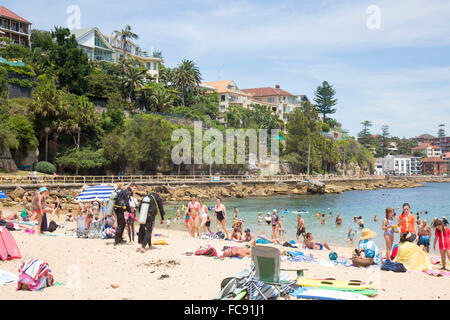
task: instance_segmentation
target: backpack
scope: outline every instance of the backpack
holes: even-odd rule
[[[37,291],[46,287],[53,286],[54,278],[48,264],[40,260],[36,259],[29,259],[23,262],[19,270],[19,278],[16,290],[24,290]]]
[[[221,231],[217,232],[216,235],[217,235],[219,239],[225,239],[225,234]]]
[[[49,224],[47,231],[52,232],[54,232],[58,227],[58,226],[55,221],[51,221]]]
[[[389,261],[391,260],[386,260],[381,266],[381,270],[387,271],[400,272],[405,272],[407,271],[403,264],[401,263],[395,262]]]
[[[217,256],[217,252],[216,251],[213,247],[209,246],[207,248],[203,248],[196,251],[195,254],[195,255],[199,256],[197,255],[213,256]]]

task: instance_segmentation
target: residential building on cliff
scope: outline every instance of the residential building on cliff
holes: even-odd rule
[[[32,23],[25,19],[3,6],[0,6],[0,36],[5,37],[10,39],[11,43],[21,45],[25,47],[31,47],[31,25]]]

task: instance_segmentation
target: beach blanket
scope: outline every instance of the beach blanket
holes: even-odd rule
[[[263,239],[257,239],[256,242],[258,244],[270,244],[271,242],[269,240]]]
[[[426,270],[422,272],[432,276],[441,277],[445,276],[446,277],[450,277],[450,273],[449,271],[439,270]]]
[[[19,269],[19,276],[17,290],[23,289],[27,289],[32,291],[36,291],[49,286],[53,286],[54,278],[48,264],[38,259],[28,259],[23,263]]]
[[[423,271],[432,269],[432,265],[426,253],[415,244],[408,241],[399,244],[398,248],[398,252],[396,257],[394,261],[398,262],[403,264],[407,270],[412,271]]]

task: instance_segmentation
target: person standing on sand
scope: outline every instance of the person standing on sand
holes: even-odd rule
[[[201,218],[200,231],[201,233],[205,233],[206,231],[206,224],[209,222],[210,225],[210,216],[208,208],[206,205],[204,205],[202,201],[199,201],[200,205],[200,220]],[[209,224],[208,227],[209,229]]]
[[[297,231],[296,235],[297,241],[299,240],[299,236],[301,235],[304,236],[305,232],[306,234],[305,227],[305,223],[300,214],[298,214],[297,217]]]
[[[216,205],[214,207],[214,216],[216,217],[217,221],[217,232],[221,232],[220,231],[221,226],[226,237],[225,239],[229,239],[230,237],[226,225],[227,221],[226,216],[227,218],[226,206],[221,203],[221,199],[217,197],[216,201]]]
[[[47,206],[46,197],[49,193],[48,189],[45,187],[41,187],[35,194],[32,201],[32,208],[35,215],[35,219],[36,219],[38,223],[36,233],[36,235],[40,235],[42,232],[47,231],[47,219],[46,214],[49,213],[53,214],[54,210]]]
[[[278,240],[277,235],[279,220],[279,216],[277,215],[277,211],[278,210],[274,209],[272,214],[271,216],[272,230],[271,239],[274,240]]]
[[[423,220],[420,228],[419,229],[419,241],[418,245],[426,252],[429,253],[430,244],[431,230],[430,226],[428,225],[426,220]]]
[[[450,229],[446,227],[442,221],[438,219],[437,219],[433,221],[433,226],[435,229],[435,234],[434,244],[433,246],[435,251],[436,249],[436,242],[440,241],[439,242],[439,249],[441,256],[441,262],[442,266],[441,270],[446,270],[446,255],[450,260]]]
[[[401,227],[400,230],[401,234],[409,232],[409,233],[416,234],[416,230],[415,221],[416,219],[414,215],[410,211],[410,206],[408,203],[404,203],[406,204],[403,204],[403,212],[399,215],[398,222],[399,226]]]
[[[188,203],[186,210],[189,210],[190,213],[189,224],[190,233],[193,238],[195,238],[195,234],[197,231],[197,235],[199,238],[200,234],[199,227],[201,206],[199,202],[197,200],[197,195],[192,195],[191,200],[192,201]]]
[[[163,201],[161,197],[162,187],[156,187],[154,192],[149,195],[150,200],[149,209],[146,220],[145,224],[141,224],[139,229],[138,242],[140,244],[142,244],[142,248],[140,250],[141,253],[145,253],[146,247],[148,245],[150,250],[151,246],[152,248],[151,238],[155,222],[156,217],[159,211],[161,218],[160,224],[163,224],[164,222],[165,211],[164,210]]]
[[[390,261],[390,258],[393,246],[394,236],[394,209],[390,207],[386,209],[386,216],[384,220],[383,218],[382,225],[382,229],[384,232],[384,237],[386,245],[386,259]]]

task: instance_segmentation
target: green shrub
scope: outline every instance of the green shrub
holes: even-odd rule
[[[54,174],[52,173],[56,172],[56,167],[51,163],[45,161],[41,161],[35,164],[35,170],[39,172],[49,174]]]
[[[8,78],[8,83],[11,84],[17,85],[17,86],[25,88],[29,88],[33,86],[31,81],[25,79],[21,80],[16,78],[10,78],[9,80]]]

